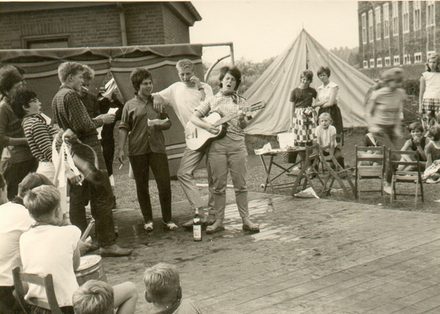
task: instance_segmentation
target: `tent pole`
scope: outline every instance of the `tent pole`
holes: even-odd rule
[[[223,57],[218,59],[218,60],[212,65],[211,66],[206,73],[204,77],[204,82],[208,82],[209,77],[212,71],[217,64],[221,61],[231,56],[229,55],[227,55]]]

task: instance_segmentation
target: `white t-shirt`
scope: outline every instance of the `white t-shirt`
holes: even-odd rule
[[[53,278],[55,293],[59,306],[72,306],[72,296],[75,290],[79,288],[75,275],[73,265],[73,255],[81,235],[81,231],[78,227],[71,225],[65,226],[41,225],[31,228],[28,232],[23,233],[20,239],[20,252],[23,265],[23,271],[27,273],[44,274],[52,274]],[[25,299],[36,297],[41,299],[47,300],[44,288],[35,285],[31,285]]]
[[[192,88],[188,87],[185,83],[181,82],[176,82],[171,85],[167,88],[157,93],[162,97],[167,104],[171,105],[184,128],[190,119],[193,114],[196,107],[200,105],[201,101],[201,96],[200,92],[196,87]],[[204,89],[206,97],[204,98],[206,99],[213,96],[212,88],[206,83],[201,83],[201,85]]]
[[[335,83],[331,81],[325,86],[324,84],[323,84],[317,88],[317,101],[327,101],[330,99],[330,95],[332,91],[332,90],[336,90],[336,93],[338,92],[339,88],[339,86]],[[336,104],[337,102],[337,97],[338,99],[337,93],[336,95]]]
[[[331,125],[326,129],[324,129],[320,124],[315,130],[315,134],[318,140],[319,138],[322,145],[324,147],[330,146],[330,144],[333,144],[333,147],[336,147],[336,137],[334,137],[334,138],[332,143],[332,136],[337,136],[336,135],[336,129],[335,127]]]
[[[0,206],[0,286],[13,286],[12,271],[16,266],[21,266],[19,247],[19,239],[23,232],[27,231],[34,222],[26,208],[19,204],[9,202]]]

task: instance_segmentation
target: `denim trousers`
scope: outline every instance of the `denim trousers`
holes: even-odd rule
[[[134,177],[136,184],[136,188],[139,205],[145,222],[149,222],[153,221],[152,209],[149,191],[149,168],[151,168],[156,181],[159,194],[159,199],[161,207],[162,218],[165,223],[170,222],[172,218],[171,207],[171,194],[170,177],[167,154],[150,152],[146,154],[133,156],[129,156],[130,163],[132,167]]]

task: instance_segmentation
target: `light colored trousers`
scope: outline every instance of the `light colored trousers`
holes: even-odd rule
[[[39,161],[38,167],[36,171],[36,172],[45,176],[52,182],[54,181],[55,173],[55,169],[54,164],[50,161]]]
[[[198,187],[196,185],[193,174],[199,165],[206,153],[205,151],[196,151],[185,148],[184,154],[183,154],[177,174],[178,179],[187,198],[190,204],[193,209],[197,208],[204,207],[199,191]],[[209,165],[207,162],[207,171],[209,191],[209,195],[208,206],[211,211],[214,205],[214,201],[212,187],[212,177]]]
[[[214,208],[216,216],[216,220],[223,222],[225,212],[226,200],[226,192],[228,171],[230,172],[235,192],[236,202],[241,218],[244,219],[249,217],[246,179],[247,171],[247,152],[244,140],[233,140],[226,136],[224,138],[214,141],[211,145],[208,154],[208,162],[211,169],[213,183],[214,203]]]

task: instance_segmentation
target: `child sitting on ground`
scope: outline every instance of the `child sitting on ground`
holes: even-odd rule
[[[74,271],[80,265],[80,250],[82,243],[80,240],[81,232],[79,228],[70,224],[64,216],[60,206],[60,195],[58,190],[54,186],[44,185],[28,191],[23,200],[25,206],[29,211],[32,217],[36,222],[30,229],[22,234],[20,238],[20,253],[24,272],[35,274],[52,274],[55,293],[58,303],[64,313],[73,313],[72,300],[72,295],[79,288]],[[47,302],[47,297],[43,287],[30,284],[25,299],[35,298],[43,300]],[[44,309],[33,305],[32,310],[40,313],[44,312]]]
[[[440,126],[432,126],[429,130],[429,135],[432,139],[425,147],[425,152],[427,160],[426,165],[426,169],[424,173],[424,178],[426,179],[426,183],[436,183],[440,182]]]
[[[116,314],[134,314],[137,300],[137,295],[136,286],[130,282],[125,282],[113,287],[106,282],[95,280],[89,280],[74,292],[72,300],[75,314],[113,314],[116,309]]]
[[[187,299],[182,299],[182,291],[178,272],[175,266],[164,263],[160,263],[148,268],[147,268],[144,274],[144,282],[146,287],[145,292],[145,298],[148,303],[153,303],[154,308],[150,313],[173,314],[197,314],[202,313],[201,311],[194,303]]]
[[[408,126],[411,136],[411,138],[406,141],[401,149],[403,151],[413,151],[417,153],[419,161],[426,162],[426,155],[424,150],[427,142],[427,138],[423,136],[424,130],[422,124],[419,122],[413,122]],[[414,161],[409,155],[404,155],[401,161]],[[400,165],[398,170],[411,170],[415,167],[405,167],[404,165]]]
[[[337,147],[336,136],[336,129],[332,124],[332,119],[329,113],[325,112],[321,113],[318,120],[319,124],[315,131],[316,138],[319,145],[323,149],[324,156],[334,156],[336,160],[343,169],[344,167],[344,159],[341,151],[339,147]]]
[[[28,230],[34,222],[29,213],[22,203],[22,198],[29,189],[45,184],[52,184],[48,178],[40,174],[34,173],[29,173],[18,186],[18,194],[13,201],[9,202],[7,200],[6,184],[1,173],[0,176],[0,211],[0,313],[6,314],[19,312],[19,307],[12,293],[14,288],[13,285],[12,270],[16,267],[21,265],[19,249],[19,239],[22,233]]]

